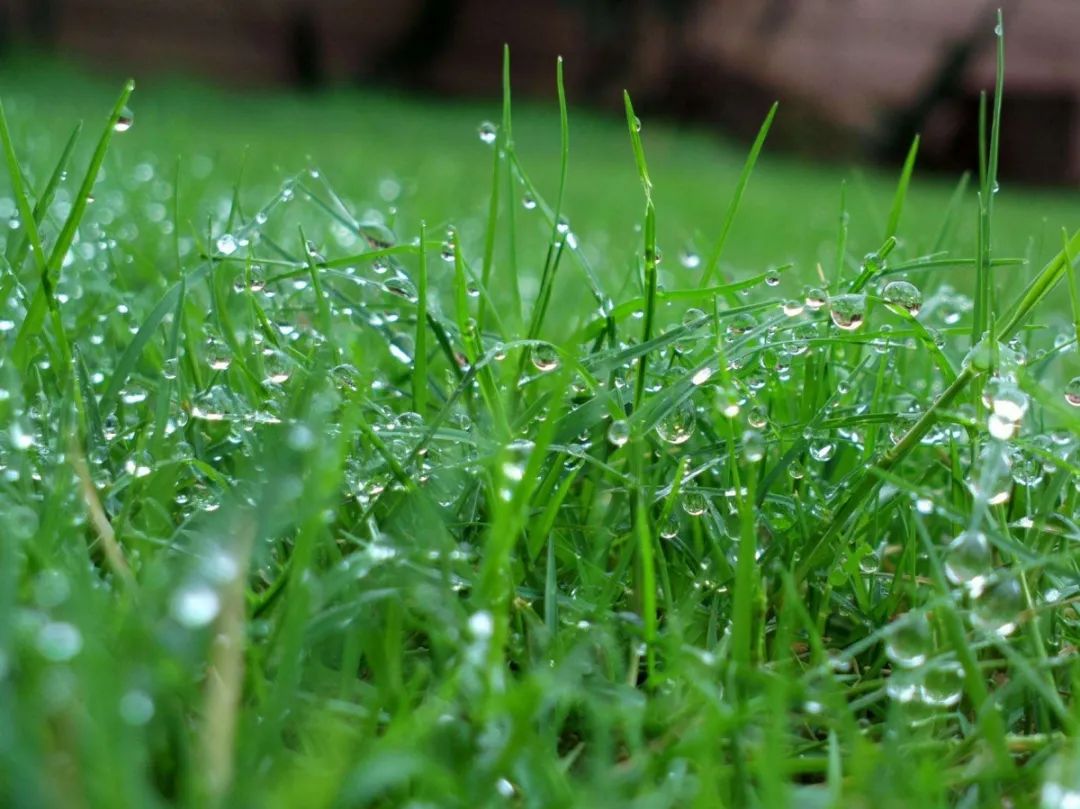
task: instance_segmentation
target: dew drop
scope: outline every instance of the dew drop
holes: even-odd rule
[[[707,501],[705,497],[702,493],[695,491],[683,492],[681,504],[684,512],[690,516],[697,517],[705,513],[707,506]]]
[[[805,301],[806,307],[812,311],[817,311],[824,307],[828,301],[828,297],[825,291],[816,287],[810,287],[805,294]]]
[[[121,111],[117,119],[114,124],[114,131],[120,133],[126,132],[133,126],[134,120],[134,114],[130,108],[124,107]]]
[[[478,128],[478,135],[481,141],[487,145],[491,145],[495,143],[497,133],[497,129],[495,125],[489,121],[483,121]]]
[[[185,587],[177,592],[172,599],[171,608],[171,614],[180,624],[188,628],[197,628],[209,624],[217,615],[220,609],[220,600],[216,591],[205,583],[200,582]]]
[[[897,280],[887,283],[882,292],[882,297],[885,302],[903,310],[913,317],[917,316],[921,310],[922,302],[922,295],[919,289],[908,281]]]
[[[694,269],[699,267],[701,263],[701,258],[699,254],[689,249],[684,249],[679,256],[679,261],[682,266],[687,269]]]
[[[687,400],[663,417],[655,428],[658,436],[667,443],[674,445],[680,445],[686,443],[692,436],[696,429],[696,415],[693,405]]]
[[[1067,403],[1074,407],[1080,407],[1080,375],[1070,380],[1066,385],[1064,391],[1064,397]]]
[[[553,346],[547,344],[543,344],[534,347],[531,352],[530,357],[533,366],[539,371],[543,373],[549,372],[559,367],[560,361],[558,353]]]
[[[833,297],[829,300],[830,308],[829,312],[832,322],[839,328],[845,331],[854,331],[861,327],[865,319],[866,301],[865,295],[859,294],[845,294]]]
[[[629,423],[625,420],[619,419],[612,422],[607,431],[607,440],[616,447],[623,447],[629,440],[631,432]]]
[[[796,317],[804,312],[805,306],[804,302],[796,299],[788,299],[782,305],[782,310],[785,316],[790,317]]]
[[[225,233],[216,240],[216,246],[219,253],[224,256],[229,256],[236,252],[239,246],[237,238],[230,233]]]
[[[953,660],[935,660],[926,670],[923,674],[923,680],[921,688],[921,700],[929,706],[943,708],[952,707],[959,703],[963,692],[963,671],[960,665]]]
[[[1014,575],[1005,574],[987,587],[975,600],[971,615],[972,624],[979,629],[1004,637],[1010,635],[1016,628],[1019,615],[1024,605],[1023,592],[1019,581]]]
[[[926,616],[920,612],[909,612],[892,623],[887,630],[885,649],[887,656],[897,666],[909,669],[919,667],[925,663],[932,648],[932,632]]]
[[[126,724],[136,727],[146,725],[153,717],[155,710],[153,699],[143,690],[133,689],[122,696],[119,705],[119,711],[121,718]]]
[[[743,459],[749,463],[757,463],[763,459],[765,451],[765,442],[761,433],[756,430],[751,429],[744,432],[741,439],[741,449]]]
[[[992,561],[991,549],[986,535],[982,531],[969,530],[961,533],[949,544],[944,569],[947,579],[954,584],[964,586],[973,592],[980,592],[984,586]]]
[[[83,644],[82,636],[78,628],[67,622],[50,622],[42,626],[36,638],[36,646],[42,657],[51,662],[65,662],[72,659],[81,651]]]

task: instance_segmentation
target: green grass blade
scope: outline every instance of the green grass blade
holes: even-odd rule
[[[780,102],[774,102],[761,126],[744,164],[731,201],[722,222],[719,235],[710,253],[699,283],[700,286],[708,286],[714,277],[730,231],[752,172],[757,161],[778,108]]]

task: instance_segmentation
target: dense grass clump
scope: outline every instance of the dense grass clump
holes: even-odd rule
[[[627,128],[644,212],[627,253],[587,243],[567,218],[569,124],[560,81],[559,171],[535,183],[514,144],[507,63],[502,120],[480,125],[477,148],[491,147],[488,204],[482,215],[425,224],[394,177],[382,180],[377,202],[357,203],[346,179],[308,168],[256,201],[239,181],[230,195],[184,200],[187,167],[123,157],[132,86],[123,89],[92,153],[58,143],[52,163],[25,161],[0,113],[11,209],[0,274],[0,577],[0,798],[8,806],[761,806],[1075,805],[1080,799],[1076,704],[1080,526],[1080,307],[1074,269],[1080,235],[1058,236],[1048,261],[1002,252],[995,237],[997,106],[988,111],[988,138],[978,180],[962,182],[932,232],[904,233],[916,143],[871,244],[856,245],[845,200],[822,261],[741,270],[725,260],[774,110],[764,124],[710,238],[662,256],[645,130],[626,98]]]

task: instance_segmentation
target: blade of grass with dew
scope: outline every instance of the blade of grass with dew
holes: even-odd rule
[[[761,126],[744,164],[735,188],[733,196],[721,224],[720,232],[711,251],[698,286],[709,286],[718,266],[730,231],[752,172],[759,156],[778,109],[779,102],[774,102]]]
[[[645,304],[641,344],[647,344],[651,338],[656,311],[657,277],[655,208],[652,197],[652,184],[648,171],[640,135],[641,124],[634,112],[629,93],[625,89],[623,94],[626,117],[636,166],[645,197],[644,234],[644,272]],[[647,369],[648,353],[643,353],[639,359],[635,386],[634,405],[635,409],[640,407],[645,387]]]
[[[920,142],[920,138],[917,134],[913,140],[905,159],[897,186],[887,223],[884,239],[888,240],[895,237],[898,231],[903,209],[914,168]]]
[[[134,89],[134,82],[130,79],[124,86],[116,103],[106,122],[104,130],[92,155],[80,188],[74,198],[70,211],[51,251],[44,272],[50,279],[57,274],[74,238],[82,219],[117,124]],[[12,356],[18,367],[25,367],[30,357],[30,341],[40,333],[48,305],[47,290],[42,286],[34,296],[22,325],[19,330],[12,351]]]

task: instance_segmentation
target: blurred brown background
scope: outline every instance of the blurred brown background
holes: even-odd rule
[[[552,93],[555,55],[566,57],[567,90],[573,103],[617,108],[622,87],[629,87],[643,112],[707,124],[746,137],[755,131],[772,99],[781,99],[783,110],[772,137],[773,144],[817,156],[899,158],[915,132],[923,133],[922,165],[951,170],[975,165],[979,91],[993,87],[995,3],[982,0],[693,0],[392,0],[0,0],[0,48],[47,48],[66,57],[133,71],[183,71],[237,86],[288,84],[312,88],[349,83],[403,86],[437,94],[498,94],[502,43],[511,45],[515,94],[543,97]],[[1045,183],[1080,182],[1080,50],[1073,41],[1080,24],[1079,0],[1017,0],[1006,2],[1007,84],[1001,170],[1006,178]]]

